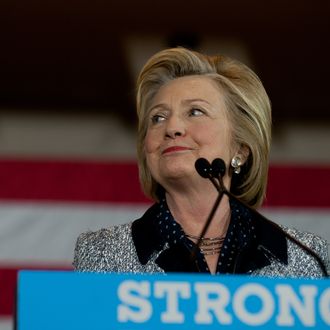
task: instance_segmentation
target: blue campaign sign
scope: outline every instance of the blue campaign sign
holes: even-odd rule
[[[277,279],[243,276],[216,276],[195,274],[153,275],[109,274],[36,271],[23,271],[19,273],[17,311],[17,330],[76,330],[135,330],[158,330],[233,329],[237,330],[254,328],[259,329],[330,329],[330,280],[324,279],[317,280],[305,279]]]

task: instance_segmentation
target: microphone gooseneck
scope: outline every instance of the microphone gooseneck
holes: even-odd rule
[[[204,178],[210,179],[216,189],[219,193],[217,198],[208,216],[204,226],[200,234],[196,244],[193,249],[191,253],[191,259],[196,262],[196,254],[199,247],[202,242],[202,239],[207,231],[213,218],[216,211],[220,203],[224,193],[223,189],[219,185],[214,177],[212,173],[212,167],[210,163],[204,158],[198,158],[195,163],[195,167],[200,176]]]

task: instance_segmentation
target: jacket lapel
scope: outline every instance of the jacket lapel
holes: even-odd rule
[[[159,204],[154,204],[148,209],[140,219],[136,220],[132,223],[132,236],[139,260],[142,265],[145,265],[148,261],[153,253],[162,249],[161,239],[157,230],[155,220],[159,212]]]
[[[159,212],[159,204],[155,204],[149,208],[141,218],[133,222],[132,227],[132,236],[139,260],[142,265],[145,265],[149,260],[154,252],[160,251],[163,249],[164,245],[157,229],[156,218]],[[194,260],[191,259],[189,250],[182,244],[176,244],[161,252],[155,261],[159,267],[163,269],[166,272],[198,272],[198,269]]]
[[[284,264],[288,264],[287,245],[287,240],[284,231],[278,225],[267,219],[255,211],[253,221],[256,228],[256,237],[246,249],[238,253],[234,270],[234,273],[242,274],[254,272],[253,271],[264,267],[271,264],[272,260],[276,260]]]

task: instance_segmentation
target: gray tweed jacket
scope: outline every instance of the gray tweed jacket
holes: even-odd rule
[[[192,272],[197,271],[189,257],[189,252],[183,246],[170,247],[161,243],[155,225],[155,221],[159,206],[155,203],[141,218],[130,223],[99,230],[94,232],[90,231],[80,235],[77,240],[73,265],[77,271],[106,272],[145,273]],[[270,221],[266,221],[261,217],[254,215],[254,224],[257,229],[257,237],[253,243],[238,254],[235,266],[234,273],[276,277],[299,277],[318,278],[326,275],[329,270],[327,241],[313,234],[287,228],[281,228]]]

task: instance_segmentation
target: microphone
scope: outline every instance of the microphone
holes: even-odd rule
[[[217,158],[212,161],[211,170],[211,172],[212,176],[218,178],[219,176],[223,177],[224,176],[226,171],[226,167],[225,163],[222,159],[218,158]]]
[[[211,171],[212,169],[210,163],[204,158],[200,158],[196,160],[195,164],[195,168],[200,176],[204,178],[210,178],[211,176]]]
[[[204,158],[200,158],[196,160],[195,164],[195,168],[198,173],[201,177],[209,179],[218,191],[220,192],[220,187],[218,183],[215,179],[215,177],[218,177],[214,175],[216,173],[213,173],[213,168],[209,162],[209,161]],[[217,169],[220,168],[219,164],[217,164]]]
[[[218,179],[220,186],[220,188],[225,194],[226,190],[222,178],[225,174],[226,172],[226,167],[225,163],[222,159],[218,158],[217,158],[212,161],[211,170],[211,174],[214,180],[214,178],[216,178]]]

